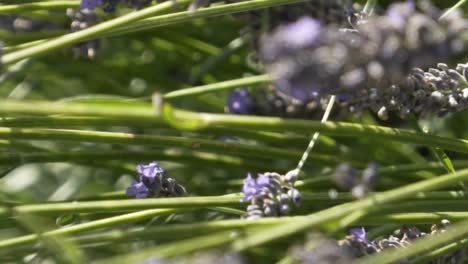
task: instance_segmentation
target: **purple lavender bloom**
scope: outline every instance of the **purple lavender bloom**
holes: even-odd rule
[[[357,241],[367,244],[371,243],[370,242],[367,238],[367,234],[364,228],[362,227],[360,228],[353,228],[350,230],[350,234],[354,236]]]
[[[114,12],[116,5],[122,0],[82,0],[80,6],[80,10],[84,10],[86,9],[92,11],[93,11],[98,7],[102,7],[105,12]]]
[[[95,10],[97,6],[98,7],[104,5],[104,0],[82,0],[80,4],[80,9],[82,10],[86,9],[91,10]]]
[[[247,115],[248,114],[252,114],[254,111],[255,104],[251,94],[247,89],[237,89],[233,91],[232,91],[228,98],[228,109],[230,113],[237,114]]]
[[[306,16],[301,18],[294,23],[288,24],[280,27],[276,34],[274,36],[274,41],[269,41],[264,43],[263,50],[264,55],[267,60],[270,56],[274,57],[278,56],[277,54],[282,52],[284,46],[288,49],[297,49],[307,47],[311,45],[316,42],[319,35],[323,26],[321,22],[318,20]]]
[[[245,202],[249,201],[255,196],[259,193],[260,193],[262,188],[258,186],[256,181],[252,176],[250,172],[249,174],[248,172],[247,177],[244,181],[244,184],[242,190],[245,196],[245,197],[241,199],[241,202]]]
[[[159,165],[157,162],[151,162],[150,164],[146,165],[141,164],[137,166],[137,171],[140,175],[140,180],[147,186],[151,188],[152,187],[156,185],[157,186],[161,184],[162,176],[164,172],[164,171]]]
[[[141,182],[133,181],[131,186],[128,189],[127,187],[127,192],[126,192],[128,196],[134,196],[139,199],[140,198],[147,198],[151,196],[152,196],[150,189],[143,183]]]

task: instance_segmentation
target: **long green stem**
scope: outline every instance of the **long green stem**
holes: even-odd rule
[[[283,132],[290,131],[307,134],[311,131],[317,131],[324,134],[345,137],[372,137],[409,143],[426,145],[459,152],[468,152],[468,140],[458,139],[429,135],[409,130],[370,125],[339,122],[328,122],[322,123],[317,121],[294,119],[286,119],[274,117],[264,117],[221,114],[200,113],[174,109],[167,103],[165,109],[166,120],[172,125],[182,129],[191,130],[200,130],[211,128],[225,129],[228,133],[232,127],[239,127],[250,130]],[[77,103],[58,103],[26,101],[0,100],[0,113],[7,114],[25,114],[48,115],[58,114],[120,118],[123,126],[127,122],[133,123],[138,122],[151,122],[155,124],[166,124],[163,118],[157,115],[149,105],[141,104],[113,104],[100,105]]]
[[[252,227],[270,226],[274,224],[285,224],[300,219],[304,219],[303,215],[293,217],[271,218],[265,218],[254,221],[247,221],[240,219],[236,219],[185,224],[177,224],[166,226],[154,227],[142,230],[141,229],[127,230],[115,230],[77,237],[72,239],[82,244],[101,242],[126,242],[134,240],[147,239],[162,239],[169,238],[181,235],[186,235],[191,236],[195,230],[200,234],[204,234],[226,230],[242,229]],[[363,225],[375,225],[392,223],[399,224],[432,224],[444,219],[448,219],[451,221],[459,221],[468,219],[468,213],[464,212],[435,212],[433,213],[408,213],[370,216],[359,220],[358,224]]]
[[[41,236],[48,237],[58,236],[69,235],[101,228],[113,226],[126,223],[134,222],[147,219],[158,216],[170,214],[184,211],[180,209],[152,209],[107,218],[76,225],[42,233]],[[39,235],[35,234],[30,235],[17,237],[10,239],[5,239],[0,242],[0,251],[7,248],[22,246],[30,244],[35,242],[39,239]]]
[[[13,153],[0,155],[0,164],[5,165],[47,162],[74,162],[98,166],[103,166],[99,162],[115,160],[124,161],[138,161],[138,162],[155,160],[164,161],[170,161],[182,163],[200,164],[201,161],[207,166],[220,166],[241,167],[248,170],[252,169],[256,170],[275,169],[279,167],[265,159],[242,158],[233,156],[178,149],[159,149],[157,150],[133,151],[86,151],[77,151],[73,152],[65,151],[57,151],[46,153]]]
[[[285,150],[280,148],[264,147],[260,148],[243,144],[209,140],[198,138],[191,138],[167,136],[149,135],[143,135],[124,133],[108,132],[81,130],[64,130],[42,129],[6,128],[0,127],[0,138],[11,139],[44,140],[59,140],[78,142],[109,143],[165,147],[171,147],[186,148],[190,150],[195,149],[199,151],[225,153],[234,154],[240,156],[250,156],[277,159],[289,159],[294,160],[301,156],[301,151]],[[315,155],[314,159],[324,161],[333,161],[332,157]]]
[[[71,0],[73,1],[68,0],[70,1],[61,1],[45,2],[27,3],[11,5],[4,5],[0,6],[0,14],[15,14],[21,13],[27,11],[42,10],[46,9],[49,10],[58,9],[62,9],[70,7],[77,7],[80,5],[80,1],[76,0]]]

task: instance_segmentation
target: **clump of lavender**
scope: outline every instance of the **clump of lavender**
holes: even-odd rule
[[[315,235],[308,239],[308,242],[302,246],[295,246],[290,250],[290,254],[293,258],[301,263],[319,263],[323,264],[342,263],[353,263],[353,260],[369,255],[376,254],[386,250],[409,246],[416,240],[423,237],[438,234],[446,231],[450,224],[449,220],[442,220],[440,224],[433,225],[429,234],[422,232],[415,226],[404,226],[395,232],[395,235],[391,235],[385,238],[374,240],[368,239],[366,230],[362,227],[358,228],[352,228],[349,235],[343,239],[338,241],[326,240]],[[429,264],[442,263],[454,263],[452,264],[462,263],[464,258],[464,250],[462,249],[430,261]],[[405,260],[397,263],[406,263],[410,260]]]
[[[294,184],[297,179],[297,173],[294,171],[289,171],[286,175],[282,175],[272,172],[259,173],[257,179],[254,179],[250,173],[249,173],[244,181],[243,189],[244,197],[240,202],[248,202],[252,203],[247,207],[247,212],[244,218],[249,219],[256,219],[267,216],[280,216],[287,215],[290,210],[290,205],[291,201],[295,206],[300,206],[301,202],[301,195],[299,191],[294,188]]]
[[[85,8],[80,10],[67,9],[67,14],[72,20],[71,24],[71,28],[72,32],[74,32],[85,29],[99,23],[99,18],[94,9]],[[85,56],[91,59],[95,58],[97,51],[101,45],[101,41],[97,39],[92,40],[80,43],[74,47],[74,51],[76,56]]]
[[[264,38],[261,50],[261,57],[269,73],[277,78],[275,85],[283,92],[299,100],[308,101],[336,94],[339,102],[346,104],[353,111],[368,109],[378,112],[380,117],[385,119],[388,109],[396,109],[411,106],[410,109],[403,109],[405,113],[417,112],[418,105],[412,106],[410,104],[398,105],[413,93],[405,90],[408,76],[417,67],[423,68],[432,66],[441,60],[446,60],[452,55],[461,53],[464,49],[464,43],[459,34],[465,30],[465,21],[460,12],[454,12],[442,19],[438,20],[442,12],[424,1],[417,9],[412,3],[391,5],[383,16],[369,16],[357,22],[354,29],[340,29],[334,25],[326,25],[322,22],[309,17],[304,17],[292,24],[281,26],[271,34]],[[396,98],[390,103],[381,103],[382,94],[392,94]],[[355,100],[366,100],[372,98],[372,102],[356,104]]]
[[[161,168],[157,162],[152,162],[146,165],[142,164],[137,166],[137,171],[139,174],[139,181],[134,181],[131,186],[127,190],[127,196],[134,196],[137,198],[162,197],[171,197],[182,196],[186,195],[186,191],[184,187],[176,182],[176,180],[165,176],[165,171]]]
[[[355,112],[361,112],[367,108],[377,113],[378,117],[383,120],[389,119],[389,113],[395,113],[401,118],[405,118],[412,113],[421,116],[437,115],[441,116],[463,110],[468,106],[468,83],[466,79],[468,64],[458,64],[456,69],[452,69],[447,65],[443,63],[439,63],[436,68],[430,68],[426,71],[416,67],[400,84],[391,85],[385,88],[373,88],[349,95],[348,100],[342,105],[349,107],[350,111]]]
[[[378,163],[372,162],[363,170],[362,174],[359,174],[359,171],[349,163],[343,163],[337,166],[333,174],[333,179],[336,184],[343,189],[350,190],[354,197],[358,198],[362,198],[372,191],[376,185],[378,180],[378,174],[379,168]]]

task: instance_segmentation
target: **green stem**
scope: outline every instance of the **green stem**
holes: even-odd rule
[[[12,5],[4,5],[0,6],[0,14],[11,14],[16,13],[16,14],[28,11],[42,10],[46,9],[49,10],[58,9],[62,9],[72,7],[77,7],[80,5],[80,1],[74,0],[72,1],[63,1],[43,2],[31,3],[27,3]]]
[[[190,150],[194,149],[206,152],[228,153],[238,156],[249,156],[276,159],[286,159],[295,160],[301,156],[301,152],[292,150],[285,150],[280,148],[251,146],[244,144],[208,140],[199,138],[193,138],[166,136],[152,135],[143,135],[124,133],[80,130],[33,129],[13,128],[0,127],[0,138],[11,139],[42,140],[59,140],[77,142],[109,143],[116,144],[136,145],[166,147],[171,147],[186,148]],[[330,156],[316,155],[312,158],[316,161],[337,163],[340,161]]]
[[[221,114],[200,113],[174,109],[166,103],[165,110],[166,119],[171,124],[181,129],[196,130],[211,128],[223,129],[227,132],[231,131],[231,127],[241,127],[245,129],[261,131],[274,131],[278,132],[293,131],[300,133],[309,134],[312,130],[328,135],[346,137],[370,137],[424,145],[460,152],[468,153],[468,140],[458,139],[429,135],[409,130],[370,125],[339,122],[328,122],[322,123],[317,121],[271,117],[246,116]],[[150,122],[156,124],[167,124],[149,105],[132,103],[106,104],[101,105],[77,103],[55,103],[35,101],[0,100],[0,113],[9,114],[51,115],[56,114],[119,118],[124,126],[125,122],[133,123],[138,122]]]
[[[343,204],[315,213],[311,214],[304,220],[299,220],[286,225],[276,225],[272,227],[253,232],[246,236],[236,241],[232,244],[234,250],[242,250],[269,242],[301,232],[323,224],[338,220],[354,212],[361,211],[368,211],[373,208],[377,208],[382,205],[397,201],[400,201],[413,195],[418,192],[438,189],[453,185],[468,179],[468,169],[464,169],[452,174],[445,175],[435,178],[407,185],[403,187],[373,195],[359,201]]]
[[[292,217],[270,218],[265,218],[254,221],[247,221],[240,219],[235,219],[185,224],[175,224],[168,226],[153,227],[142,230],[138,228],[133,230],[117,230],[107,231],[96,234],[85,235],[80,237],[73,238],[73,240],[81,244],[90,244],[100,242],[116,243],[117,242],[127,242],[135,240],[148,239],[162,240],[177,237],[192,236],[194,231],[198,234],[206,234],[220,231],[240,229],[254,227],[271,226],[275,224],[286,224],[299,219],[305,219],[302,215]],[[435,212],[433,213],[414,213],[394,214],[374,216],[369,216],[359,221],[358,225],[377,225],[390,223],[399,224],[433,224],[443,219],[447,219],[453,222],[468,219],[468,212]]]
[[[260,75],[256,76],[248,77],[210,84],[201,86],[183,89],[170,92],[163,95],[163,99],[174,99],[189,96],[201,95],[207,93],[237,88],[238,87],[247,86],[251,87],[252,86],[269,82],[273,79],[268,75]]]
[[[118,36],[135,32],[148,30],[164,26],[180,23],[192,21],[193,19],[213,17],[261,9],[288,4],[303,2],[307,0],[252,0],[248,1],[244,1],[236,3],[212,6],[200,9],[195,12],[188,11],[169,14],[150,18],[139,21],[131,25],[120,27],[106,34],[105,36]]]
[[[97,229],[128,223],[135,222],[163,215],[182,212],[184,210],[176,209],[152,209],[112,217],[84,223],[51,231],[41,233],[41,236],[46,237],[50,237],[68,235],[74,234]],[[17,237],[0,241],[0,251],[8,248],[29,245],[39,240],[39,235],[35,234]]]
[[[459,249],[466,248],[468,245],[468,238],[461,240],[439,248],[433,250],[429,253],[423,256],[417,258],[413,260],[412,261],[413,264],[422,264],[431,263],[431,260],[433,260],[439,257],[445,256],[450,254]]]
[[[200,164],[201,161],[207,166],[223,166],[240,167],[247,170],[254,169],[254,170],[277,169],[280,167],[264,159],[243,158],[226,155],[176,149],[158,149],[160,150],[132,151],[79,151],[75,152],[63,151],[56,151],[52,153],[13,153],[0,155],[0,164],[6,165],[30,163],[53,162],[76,162],[101,167],[100,162],[113,160],[138,161],[138,162],[155,160],[164,161],[170,161],[182,163],[187,163]]]
[[[140,250],[136,253],[120,256],[112,257],[94,262],[97,264],[111,264],[115,263],[124,264],[138,263],[142,261],[154,259],[166,259],[191,253],[195,251],[224,245],[236,239],[240,234],[234,234],[230,231],[216,233],[215,235],[208,235],[180,241],[181,242],[176,242]]]

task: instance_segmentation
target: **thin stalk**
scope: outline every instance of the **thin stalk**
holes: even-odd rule
[[[58,9],[62,9],[72,7],[77,7],[80,5],[80,1],[76,0],[68,1],[60,1],[46,2],[26,3],[11,5],[0,5],[0,14],[16,14],[25,12],[29,11],[42,10],[46,9],[49,10]]]
[[[433,250],[429,253],[423,256],[419,257],[418,257],[410,262],[413,264],[423,264],[430,263],[430,261],[435,259],[439,257],[445,256],[450,254],[457,250],[465,248],[468,246],[468,238],[467,238],[455,242],[450,244]]]
[[[64,151],[57,151],[46,153],[12,153],[0,155],[0,164],[6,165],[30,163],[55,162],[74,162],[82,164],[102,166],[101,161],[109,161],[113,160],[128,161],[150,161],[155,160],[166,161],[170,161],[182,163],[189,163],[200,164],[201,161],[207,166],[221,166],[242,167],[245,169],[278,169],[279,167],[265,159],[242,158],[233,156],[177,149],[160,149],[156,150],[134,151],[78,151],[74,152]]]
[[[209,140],[198,138],[192,138],[168,136],[150,135],[142,135],[126,133],[109,132],[82,130],[35,129],[15,128],[10,128],[0,127],[0,138],[10,139],[37,140],[46,140],[80,142],[105,143],[112,144],[141,145],[146,146],[169,147],[186,148],[190,150],[194,149],[206,152],[228,153],[238,156],[249,156],[276,159],[286,159],[295,160],[302,154],[298,151],[292,150],[285,150],[281,148],[251,146],[244,144]],[[314,156],[314,160],[323,161],[331,161],[334,159],[330,156]],[[337,158],[334,163],[338,163]]]
[[[441,16],[439,19],[440,20],[444,19],[447,16],[452,12],[459,8],[460,8],[468,1],[466,0],[459,0],[458,2],[449,9],[443,14]]]
[[[150,210],[146,210],[107,218],[88,222],[67,227],[51,231],[44,232],[40,235],[34,234],[7,239],[0,240],[0,252],[8,248],[29,245],[39,240],[40,236],[47,237],[64,236],[83,232],[127,223],[139,221],[163,215],[182,212],[184,210],[178,209],[152,209]]]
[[[233,89],[238,87],[247,86],[251,87],[252,86],[269,82],[273,79],[268,75],[260,75],[256,76],[248,77],[210,84],[201,86],[183,89],[170,92],[163,95],[163,99],[175,99],[190,96],[196,96],[204,94],[213,92],[226,90]]]
[[[312,137],[307,147],[297,165],[295,169],[296,173],[299,174],[308,158],[318,139],[320,135],[320,133],[319,132],[315,132]],[[323,123],[327,121],[328,119],[334,104],[335,100],[335,95],[332,95],[330,98],[325,111],[322,118],[320,122]]]
[[[124,264],[138,263],[147,260],[151,260],[166,259],[191,253],[195,251],[224,245],[238,238],[239,234],[232,233],[231,231],[226,231],[224,232],[219,232],[214,235],[201,236],[176,242],[140,250],[138,252],[131,254],[112,257],[94,262],[96,264],[111,264],[115,263]]]
[[[196,223],[184,224],[176,224],[142,229],[138,228],[131,230],[114,230],[72,238],[76,242],[82,244],[89,244],[103,242],[112,243],[123,242],[127,242],[135,240],[157,240],[182,236],[191,236],[195,230],[199,234],[204,234],[228,230],[236,230],[254,227],[270,226],[276,224],[285,224],[300,219],[304,219],[304,216],[296,216],[292,217],[272,218],[264,218],[254,221],[247,221],[240,219],[234,219]],[[433,213],[410,213],[369,216],[360,220],[357,224],[362,225],[378,225],[391,223],[394,224],[432,224],[440,221],[444,219],[448,219],[452,222],[456,222],[468,219],[468,212],[435,212]]]

